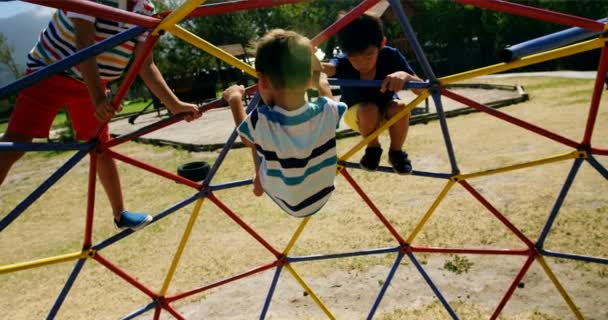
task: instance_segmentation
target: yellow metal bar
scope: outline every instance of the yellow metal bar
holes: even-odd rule
[[[440,78],[440,82],[444,85],[469,79],[484,75],[492,74],[530,65],[571,55],[603,47],[608,38],[598,38],[595,39],[541,53],[529,56],[507,63],[502,63],[477,69],[453,75]]]
[[[559,281],[550,268],[544,259],[542,255],[538,254],[537,253],[536,258],[548,276],[556,287],[560,294],[564,299],[572,311],[575,315],[578,320],[583,320],[584,318]]]
[[[516,170],[526,168],[537,166],[560,161],[577,158],[582,155],[580,151],[575,151],[564,154],[541,159],[519,164],[517,164],[500,168],[487,170],[474,173],[466,174],[462,174],[454,177],[459,180],[464,180],[484,176]]]
[[[432,215],[435,210],[451,188],[456,182],[450,179],[439,195],[427,212],[412,232],[406,241],[407,244],[412,244],[414,239]]]
[[[291,265],[287,263],[284,266],[300,284],[315,302],[324,312],[329,319],[336,319],[335,317],[312,290],[296,272],[291,266]]]
[[[88,257],[88,251],[81,251],[57,256],[15,264],[3,266],[0,266],[0,274],[2,274],[14,272],[33,268],[53,264],[55,264],[68,261],[86,258]]]
[[[311,216],[307,216],[309,217],[304,218],[302,222],[300,224],[298,228],[293,235],[285,249],[284,250],[282,255],[287,256],[302,232],[303,232],[304,228],[308,222],[310,220]]]
[[[358,144],[345,154],[338,159],[341,161],[346,161],[362,148],[366,146],[371,141],[406,115],[429,96],[428,90],[426,90],[411,102],[402,110],[389,119],[384,125],[377,129],[371,134],[358,143]]]
[[[195,222],[198,216],[203,202],[205,198],[201,198],[196,201],[195,207],[191,215],[179,245],[176,253],[169,269],[166,275],[162,288],[159,293],[160,296],[165,296],[178,264],[185,247],[190,235]]]
[[[167,30],[175,26],[178,22],[182,20],[189,14],[197,7],[207,0],[189,0],[183,4],[175,10],[164,19],[161,22],[152,32],[153,35],[158,35],[161,30]]]
[[[258,77],[253,67],[245,63],[221,49],[208,42],[187,30],[177,25],[167,30],[177,37],[193,45],[218,58],[231,65],[244,71],[254,77]]]

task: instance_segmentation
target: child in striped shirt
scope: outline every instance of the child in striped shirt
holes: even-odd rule
[[[100,143],[108,142],[109,138],[107,121],[117,112],[110,101],[106,84],[119,78],[127,66],[132,56],[140,51],[146,34],[124,43],[61,73],[50,77],[20,92],[10,119],[8,128],[1,140],[8,142],[30,142],[35,138],[47,137],[54,118],[61,108],[65,105],[78,140],[90,140],[96,138],[96,128],[102,128],[98,138]],[[132,26],[121,23],[63,10],[56,10],[47,28],[42,31],[38,41],[28,55],[27,69],[25,73],[31,73],[61,60],[86,47],[122,32]],[[125,211],[118,172],[113,158],[101,152],[98,156],[97,172],[111,204],[115,223],[120,228],[140,229],[151,221],[152,217],[146,214]],[[139,74],[149,88],[167,107],[172,113],[188,113],[187,120],[189,121],[200,116],[196,105],[182,102],[170,90],[155,64],[151,54],[144,62]],[[102,4],[145,15],[152,15],[155,9],[149,0],[94,0]],[[0,183],[1,185],[12,165],[22,156],[24,152],[6,152],[0,158]]]
[[[242,100],[245,88],[235,85],[225,90],[223,96],[230,105],[238,131],[244,144],[251,146],[256,170],[253,180],[253,193],[259,197],[264,192],[288,214],[298,217],[305,217],[316,213],[327,202],[334,187],[337,160],[336,151],[336,132],[343,114],[346,110],[346,105],[332,99],[327,77],[323,77],[320,83],[313,84],[313,70],[320,71],[320,63],[313,57],[310,40],[294,32],[276,29],[261,38],[257,47],[255,66],[257,72],[259,91],[264,103],[245,117]],[[312,85],[317,85],[321,96],[314,102],[306,102],[306,90]]]

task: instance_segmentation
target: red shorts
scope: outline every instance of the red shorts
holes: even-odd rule
[[[62,107],[65,106],[78,140],[90,140],[95,138],[96,131],[101,124],[94,116],[95,109],[85,84],[67,76],[57,75],[53,76],[21,91],[18,95],[14,109],[9,120],[8,131],[35,138],[44,138],[48,136],[53,120]],[[110,139],[107,122],[103,126],[98,140],[105,143]]]

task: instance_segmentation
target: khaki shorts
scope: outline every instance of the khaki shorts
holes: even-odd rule
[[[345,122],[349,127],[355,131],[360,133],[358,117],[358,111],[361,104],[359,103],[349,107],[343,117]],[[381,115],[380,124],[379,122],[378,128],[384,125],[387,121],[385,113],[381,110],[382,114]],[[392,100],[389,104],[391,103],[400,100]]]

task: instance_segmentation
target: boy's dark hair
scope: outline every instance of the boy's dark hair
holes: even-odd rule
[[[255,67],[256,71],[260,72],[268,77],[273,86],[280,88],[291,88],[307,85],[310,80],[312,75],[311,66],[311,61],[312,51],[309,39],[295,32],[281,29],[274,29],[261,38],[257,44]]]
[[[348,54],[353,53],[361,52],[367,49],[370,45],[380,48],[384,38],[383,27],[380,19],[369,15],[363,14],[363,15],[355,19],[339,31],[337,35],[337,39],[342,51]]]

